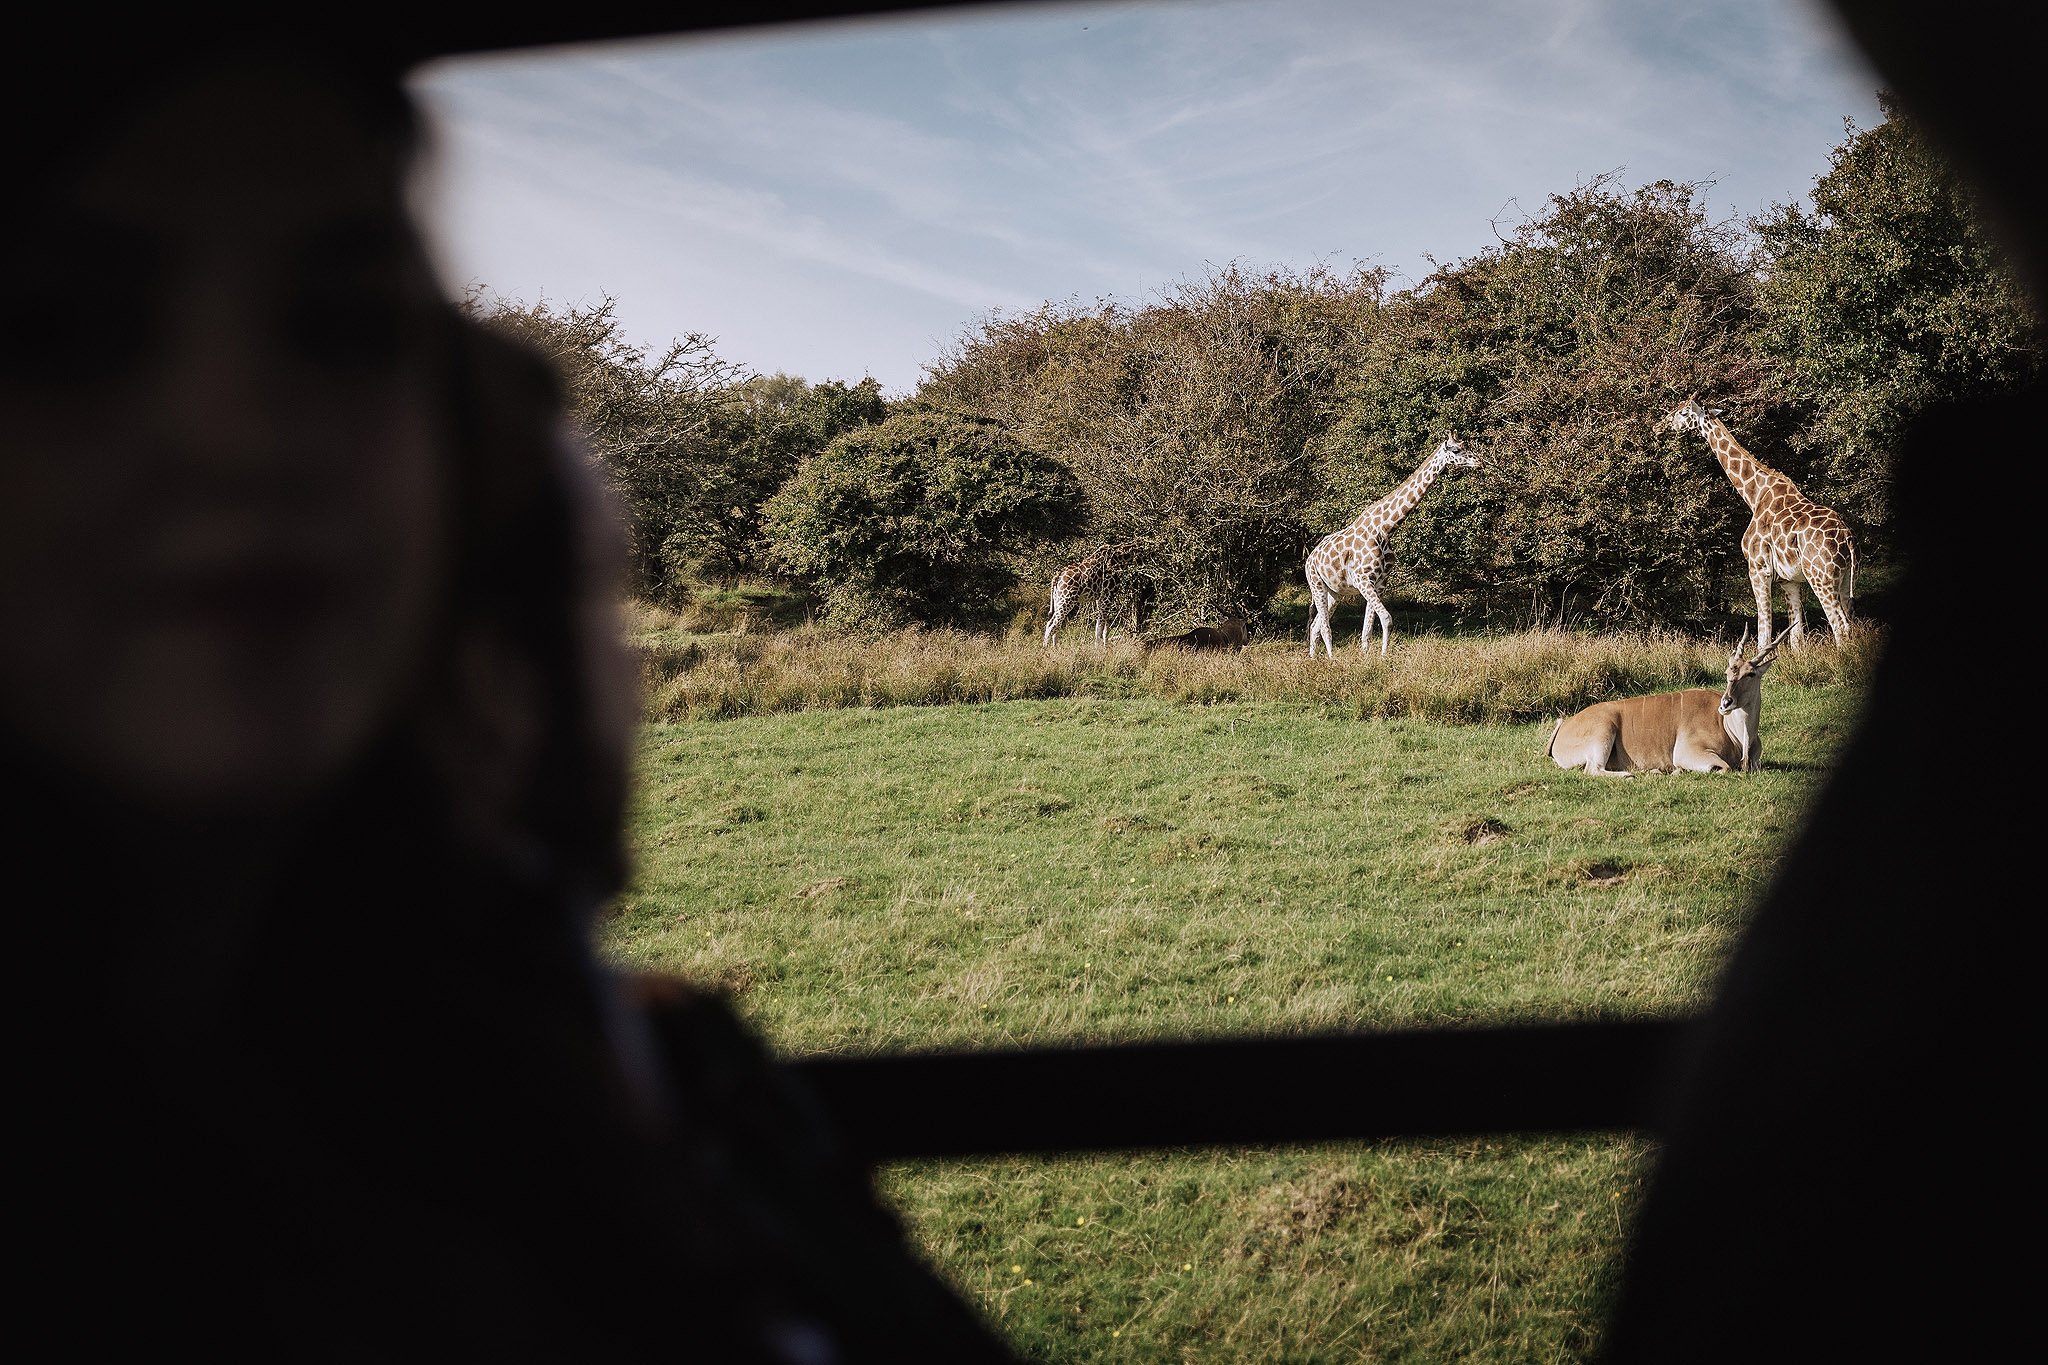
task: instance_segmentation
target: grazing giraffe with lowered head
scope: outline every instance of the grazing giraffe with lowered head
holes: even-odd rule
[[[1097,645],[1104,644],[1108,638],[1111,600],[1124,585],[1124,559],[1130,545],[1102,545],[1079,561],[1065,565],[1054,575],[1051,586],[1048,620],[1042,642],[1049,647],[1054,643],[1059,629],[1072,614],[1079,603],[1092,599],[1094,607],[1094,628]],[[1138,605],[1133,602],[1134,618]]]
[[[1838,645],[1847,637],[1854,586],[1855,546],[1848,526],[1836,512],[1805,497],[1790,478],[1757,459],[1735,440],[1715,409],[1708,410],[1693,396],[1668,414],[1663,424],[1675,431],[1693,431],[1705,438],[1727,476],[1753,512],[1741,542],[1756,603],[1759,646],[1775,641],[1770,604],[1774,580],[1784,584],[1788,618],[1787,637],[1792,648],[1799,648],[1804,633],[1802,581],[1813,590]]]
[[[1367,649],[1375,620],[1380,627],[1382,657],[1388,650],[1391,617],[1379,595],[1378,581],[1389,560],[1388,541],[1393,528],[1409,513],[1441,472],[1454,467],[1478,468],[1479,460],[1466,454],[1453,432],[1445,437],[1425,462],[1389,494],[1369,506],[1347,526],[1323,538],[1308,555],[1304,568],[1315,611],[1309,626],[1309,651],[1312,659],[1319,635],[1327,654],[1334,658],[1330,619],[1338,596],[1347,585],[1358,590],[1365,600],[1366,616],[1360,642],[1361,654]]]

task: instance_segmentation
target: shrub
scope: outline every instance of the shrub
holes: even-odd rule
[[[881,421],[887,414],[878,381],[868,378],[853,386],[835,380],[813,385],[796,376],[755,376],[736,384],[700,459],[686,495],[669,511],[670,532],[663,548],[679,576],[729,584],[771,568],[762,519],[765,504],[807,459],[845,432]]]
[[[924,409],[843,434],[806,462],[765,507],[764,521],[777,559],[786,570],[814,585],[830,624],[871,632],[908,622],[949,624],[979,621],[1001,613],[1006,594],[1016,581],[1015,557],[1028,543],[1071,532],[1082,504],[1080,490],[1066,466],[1028,447],[994,422]]]

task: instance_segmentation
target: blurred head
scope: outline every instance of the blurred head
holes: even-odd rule
[[[246,57],[191,71],[126,102],[24,194],[0,276],[9,328],[0,386],[0,731],[124,798],[189,810],[269,807],[303,798],[334,774],[394,710],[413,676],[448,573],[447,313],[402,211],[404,136],[342,84],[280,59]]]
[[[620,555],[612,510],[563,429],[558,381],[536,356],[478,328],[442,299],[404,207],[414,126],[393,65],[274,43],[227,52],[137,53],[65,107],[33,106],[44,133],[24,142],[25,186],[0,267],[8,320],[0,376],[0,751],[24,753],[82,790],[147,810],[213,820],[290,815],[366,767],[386,772],[468,838],[599,894],[622,875],[618,833],[633,690],[612,615]]]

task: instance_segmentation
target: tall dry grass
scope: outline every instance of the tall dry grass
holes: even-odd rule
[[[1311,660],[1298,642],[1264,642],[1237,654],[1146,653],[1134,641],[1044,646],[1021,630],[1000,637],[947,630],[908,630],[870,639],[809,628],[762,634],[691,634],[659,609],[636,606],[629,611],[628,637],[640,654],[645,715],[654,720],[716,719],[817,709],[935,705],[1071,697],[1155,697],[1189,703],[1280,701],[1319,705],[1362,719],[1407,716],[1444,723],[1520,723],[1562,714],[1605,698],[1720,683],[1729,645],[1668,632],[1592,635],[1546,629],[1502,636],[1408,637],[1384,657],[1351,649]],[[1773,676],[1780,682],[1806,686],[1858,681],[1867,676],[1882,646],[1882,632],[1865,628],[1838,647],[1824,636],[1782,656]]]

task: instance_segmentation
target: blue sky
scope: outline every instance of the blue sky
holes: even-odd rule
[[[1140,302],[1212,265],[1387,267],[1399,286],[1483,249],[1554,194],[1614,171],[1625,188],[1665,178],[1714,182],[1704,198],[1717,219],[1804,197],[1851,118],[1876,123],[1875,78],[1825,10],[1809,0],[1500,0],[1376,3],[1371,0],[1130,0],[1116,4],[1024,4],[462,59],[425,67],[412,81],[436,132],[425,190],[447,283],[572,304],[610,293],[630,336],[653,347],[689,331],[712,334],[724,359],[816,380],[876,377],[891,395],[909,391],[947,344],[992,310],[1026,311],[1051,298]]]

